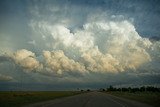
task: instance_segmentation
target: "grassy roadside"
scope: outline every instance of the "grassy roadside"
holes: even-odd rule
[[[63,97],[71,96],[74,95],[79,94],[82,92],[70,91],[48,91],[44,92],[46,91],[35,92],[31,92],[25,91],[27,92],[23,91],[25,92],[21,91],[19,92],[15,91],[12,91],[14,92],[0,92],[0,107],[20,107],[24,105],[26,105],[32,103],[43,101],[50,100]]]
[[[106,92],[109,94],[114,95],[119,97],[123,97],[124,98],[133,100],[145,103],[151,105],[155,107],[159,107],[160,105],[160,93],[156,92],[137,92],[133,93],[125,92]]]

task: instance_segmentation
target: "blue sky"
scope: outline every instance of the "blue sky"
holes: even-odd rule
[[[94,88],[105,87],[109,85],[120,86],[151,85],[159,86],[160,56],[160,20],[159,22],[160,13],[159,0],[133,0],[135,1],[127,0],[51,0],[6,0],[1,0],[0,3],[0,76],[0,84],[5,84],[6,87],[0,87],[3,90],[16,89],[25,89],[36,89],[32,84],[41,85],[41,89],[45,90],[60,89],[74,89],[75,87],[90,88],[88,87]],[[23,84],[17,86],[13,84]],[[51,84],[53,87],[49,88]]]

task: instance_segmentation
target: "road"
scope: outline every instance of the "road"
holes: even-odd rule
[[[50,101],[38,103],[26,106],[27,107],[152,107],[146,104],[141,103],[134,101],[130,100],[117,97],[104,93],[100,92],[89,92],[91,93],[86,93],[73,96],[69,97],[67,97],[63,98]]]

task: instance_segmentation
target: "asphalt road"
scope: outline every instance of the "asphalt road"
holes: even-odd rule
[[[73,96],[64,98],[58,99],[51,101],[44,102],[33,104],[25,107],[152,107],[146,104],[141,103],[134,101],[130,100],[117,97],[104,93],[98,92],[89,92],[91,93],[86,93]]]

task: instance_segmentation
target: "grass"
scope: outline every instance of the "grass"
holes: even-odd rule
[[[125,92],[106,92],[109,94],[114,95],[119,97],[123,97],[124,98],[133,100],[145,103],[151,105],[155,107],[159,107],[160,103],[160,93],[156,92],[137,92],[133,93]]]
[[[80,93],[81,92],[71,91],[45,91],[47,92],[43,91],[38,92],[18,91],[20,92],[16,91],[12,91],[14,92],[0,92],[0,107],[20,107],[24,105],[26,105],[32,103],[43,101],[50,100],[63,97],[75,95]]]

